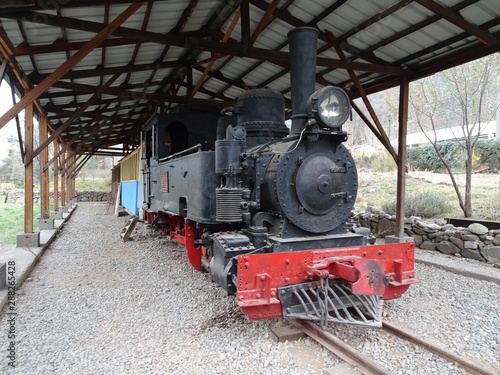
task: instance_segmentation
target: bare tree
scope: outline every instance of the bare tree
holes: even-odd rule
[[[444,167],[449,174],[461,208],[465,217],[472,217],[472,207],[471,198],[472,190],[473,154],[478,140],[487,122],[492,120],[499,105],[498,90],[500,86],[498,74],[500,66],[500,59],[496,54],[483,59],[445,71],[419,81],[412,84],[410,100],[417,123],[435,150]],[[459,131],[453,134],[456,142],[462,149],[464,157],[463,163],[466,179],[464,195],[455,178],[450,160],[445,157],[438,147],[437,129],[458,127]]]

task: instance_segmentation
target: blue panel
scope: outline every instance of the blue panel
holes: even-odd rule
[[[138,195],[139,181],[127,181],[125,182],[121,182],[121,204],[132,213],[138,215],[139,210],[138,207]]]

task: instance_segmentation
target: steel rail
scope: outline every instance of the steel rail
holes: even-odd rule
[[[359,371],[366,375],[389,375],[393,374],[378,364],[371,360],[364,354],[356,350],[333,335],[323,330],[318,326],[312,322],[301,320],[287,320],[290,324],[298,328],[311,338],[316,341],[334,354],[350,364],[356,366]]]
[[[493,373],[473,362],[450,351],[425,341],[425,340],[391,324],[383,321],[383,330],[393,335],[413,343],[422,347],[462,367],[473,374],[484,375],[493,375]]]

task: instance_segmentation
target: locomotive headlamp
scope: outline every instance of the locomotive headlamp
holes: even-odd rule
[[[345,92],[345,91],[337,87],[328,86],[319,90],[312,94],[308,101],[308,110],[309,116],[314,118],[321,127],[334,128],[339,128],[346,122],[350,115],[351,108],[349,98]]]

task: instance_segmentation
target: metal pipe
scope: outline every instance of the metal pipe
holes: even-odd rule
[[[319,32],[317,29],[308,27],[301,27],[290,31],[288,34],[290,49],[290,70],[291,80],[292,122],[290,134],[295,134],[300,133],[306,125],[308,118],[306,107],[308,99],[315,89],[317,42]]]

